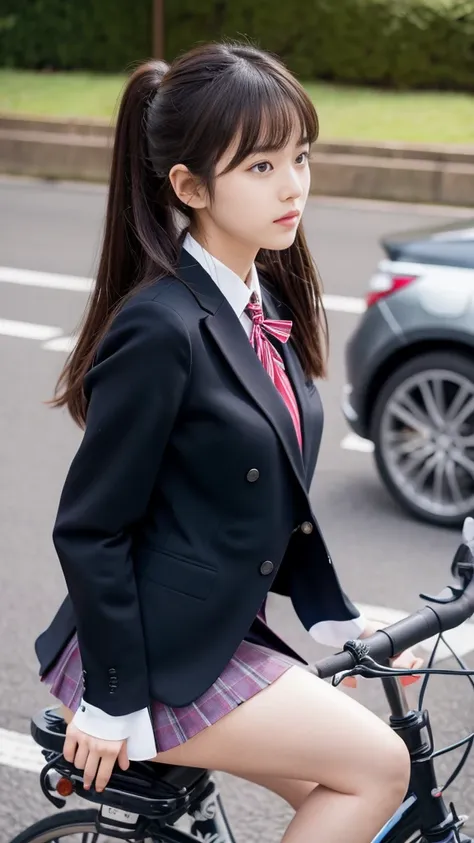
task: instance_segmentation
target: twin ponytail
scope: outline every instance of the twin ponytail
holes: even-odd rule
[[[85,426],[86,405],[82,386],[84,378],[93,361],[97,346],[111,321],[124,302],[139,287],[162,275],[174,274],[178,247],[167,177],[158,176],[150,160],[148,134],[148,112],[168,68],[163,61],[149,61],[136,69],[128,81],[123,94],[117,119],[112,159],[104,236],[96,281],[81,323],[77,342],[58,380],[53,399],[48,403],[56,408],[66,404],[74,421],[81,427]]]

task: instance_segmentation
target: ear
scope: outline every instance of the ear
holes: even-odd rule
[[[202,209],[206,207],[207,192],[198,178],[193,175],[185,165],[181,164],[177,164],[172,167],[169,173],[169,179],[172,187],[178,199],[185,205],[194,209]]]

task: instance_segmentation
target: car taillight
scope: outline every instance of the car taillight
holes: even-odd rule
[[[386,272],[380,272],[373,277],[370,283],[370,289],[366,296],[366,303],[368,308],[383,298],[390,295],[408,285],[417,279],[418,276],[412,275],[394,274]]]

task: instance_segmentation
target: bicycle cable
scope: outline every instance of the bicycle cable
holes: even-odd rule
[[[442,794],[455,780],[462,770],[466,763],[474,744],[474,731],[471,734],[458,741],[439,750],[433,752],[432,757],[433,759],[448,753],[466,744],[466,748],[460,760],[448,778],[444,785],[439,789]],[[445,638],[443,634],[440,633],[434,646],[427,665],[429,669],[433,663],[440,642],[444,644],[459,665],[463,670],[467,670],[465,664]],[[421,712],[427,686],[430,676],[426,675],[423,680],[418,701],[418,708]],[[465,675],[474,690],[474,679],[467,672]],[[430,727],[430,736],[431,746],[435,747],[432,732]]]

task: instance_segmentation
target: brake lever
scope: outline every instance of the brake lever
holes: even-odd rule
[[[422,599],[435,604],[439,604],[443,605],[455,602],[457,600],[461,597],[464,592],[464,589],[454,586],[447,586],[441,593],[436,596],[421,592],[418,596]],[[450,592],[449,596],[443,597],[442,595],[446,592]]]
[[[363,671],[364,669],[362,665],[355,665],[352,669],[340,672],[334,675],[331,681],[332,687],[338,687],[345,678],[354,676],[363,675]]]

